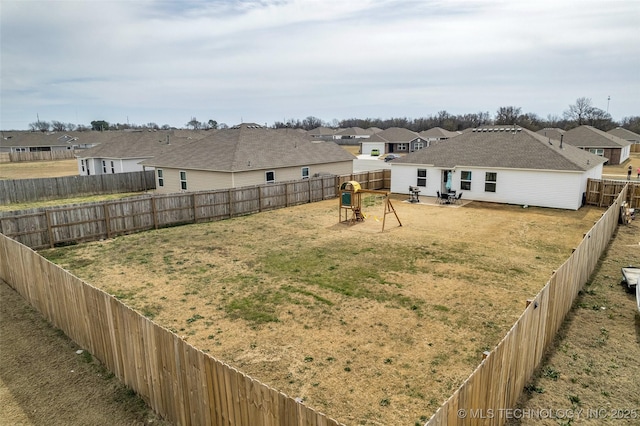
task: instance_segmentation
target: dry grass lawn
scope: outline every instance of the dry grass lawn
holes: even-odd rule
[[[79,175],[77,160],[73,159],[67,160],[46,161],[28,162],[14,162],[0,163],[0,179],[26,179],[48,177],[58,177]]]
[[[477,203],[462,207],[404,203],[402,195],[392,199],[403,226],[399,227],[393,215],[386,216],[386,231],[382,233],[383,204],[374,197],[364,199],[367,221],[351,226],[339,223],[337,199],[222,221],[157,230],[104,241],[43,251],[44,255],[90,283],[104,289],[213,356],[347,424],[414,424],[424,422],[476,367],[483,351],[493,348],[522,312],[526,299],[534,296],[604,211],[591,207],[570,211]]]

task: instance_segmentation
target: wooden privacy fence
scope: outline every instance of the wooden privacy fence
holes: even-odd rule
[[[359,179],[366,188],[377,189],[385,183],[386,172],[381,171],[342,176],[330,175],[301,180],[247,187],[210,191],[146,195],[118,200],[106,201],[51,208],[38,208],[27,210],[0,213],[0,232],[34,249],[53,247],[57,245],[104,239],[136,232],[187,223],[213,221],[311,202],[335,198],[340,184],[345,181]]]
[[[625,200],[630,208],[640,209],[640,182],[635,181],[613,180],[603,180],[589,179],[587,183],[586,204],[593,205],[600,207],[608,207],[617,199],[619,194],[625,186],[628,186]]]
[[[21,152],[13,152],[9,153],[9,161],[13,162],[46,161],[70,159],[75,159],[75,154],[74,150],[53,150],[51,151],[43,151]]]
[[[627,187],[625,186],[607,211],[594,225],[571,255],[558,270],[554,272],[550,280],[529,304],[523,313],[503,339],[487,356],[471,375],[449,399],[437,411],[425,426],[448,425],[502,425],[506,423],[507,417],[504,411],[514,407],[525,385],[541,362],[545,350],[551,343],[580,290],[590,277],[616,229],[621,204],[626,198]]]
[[[0,278],[16,290],[51,323],[82,347],[87,349],[124,383],[141,395],[155,411],[172,422],[181,425],[261,425],[332,426],[340,423],[259,382],[190,345],[179,337],[128,307],[112,296],[88,284],[47,260],[29,248],[5,236],[0,234]]]
[[[86,195],[106,194],[128,192],[138,192],[155,189],[154,171],[136,172],[82,176],[69,176],[53,178],[22,179],[8,180],[0,180],[0,204],[7,204],[64,198]]]

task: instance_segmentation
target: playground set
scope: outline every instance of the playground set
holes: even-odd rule
[[[341,184],[340,189],[340,196],[339,200],[340,204],[340,223],[345,223],[352,225],[365,220],[367,216],[362,210],[362,194],[373,194],[384,197],[384,212],[382,220],[382,232],[384,232],[385,224],[387,215],[393,213],[398,221],[400,227],[402,224],[393,206],[389,197],[390,191],[362,189],[360,184],[356,181],[348,181]]]

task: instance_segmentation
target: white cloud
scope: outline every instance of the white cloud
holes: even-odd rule
[[[579,96],[591,97],[595,104],[610,95],[613,118],[637,114],[639,48],[637,27],[640,7],[629,1],[397,1],[270,0],[260,1],[23,1],[3,0],[1,20],[2,52],[2,105],[0,128],[25,128],[38,112],[52,120],[88,122],[96,118],[122,122],[130,114],[139,124],[152,121],[181,126],[193,115],[206,115],[219,121],[238,122],[240,115],[251,121],[264,122],[315,115],[328,120],[374,114],[381,117],[429,115],[441,110],[459,113],[496,110],[500,105],[517,105],[541,115],[559,114]]]

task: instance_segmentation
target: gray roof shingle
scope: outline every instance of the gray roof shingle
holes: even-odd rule
[[[398,159],[394,160],[393,164],[421,164],[444,168],[463,167],[479,167],[525,169],[576,171],[586,171],[608,160],[567,144],[560,145],[558,141],[549,142],[548,138],[525,129],[508,126],[497,126],[479,129],[464,133],[443,143],[421,149]]]
[[[586,148],[621,148],[629,145],[632,143],[628,141],[590,126],[583,125],[566,132],[564,136],[564,142],[568,143],[574,146]]]
[[[640,143],[640,135],[627,129],[620,127],[615,128],[606,132],[623,139],[629,141],[636,143]]]
[[[333,142],[317,141],[311,139],[307,134],[290,129],[253,128],[244,126],[237,128],[220,130],[208,136],[190,143],[188,149],[181,147],[169,150],[141,163],[145,165],[160,167],[229,172],[256,170],[350,161],[357,158]]]

